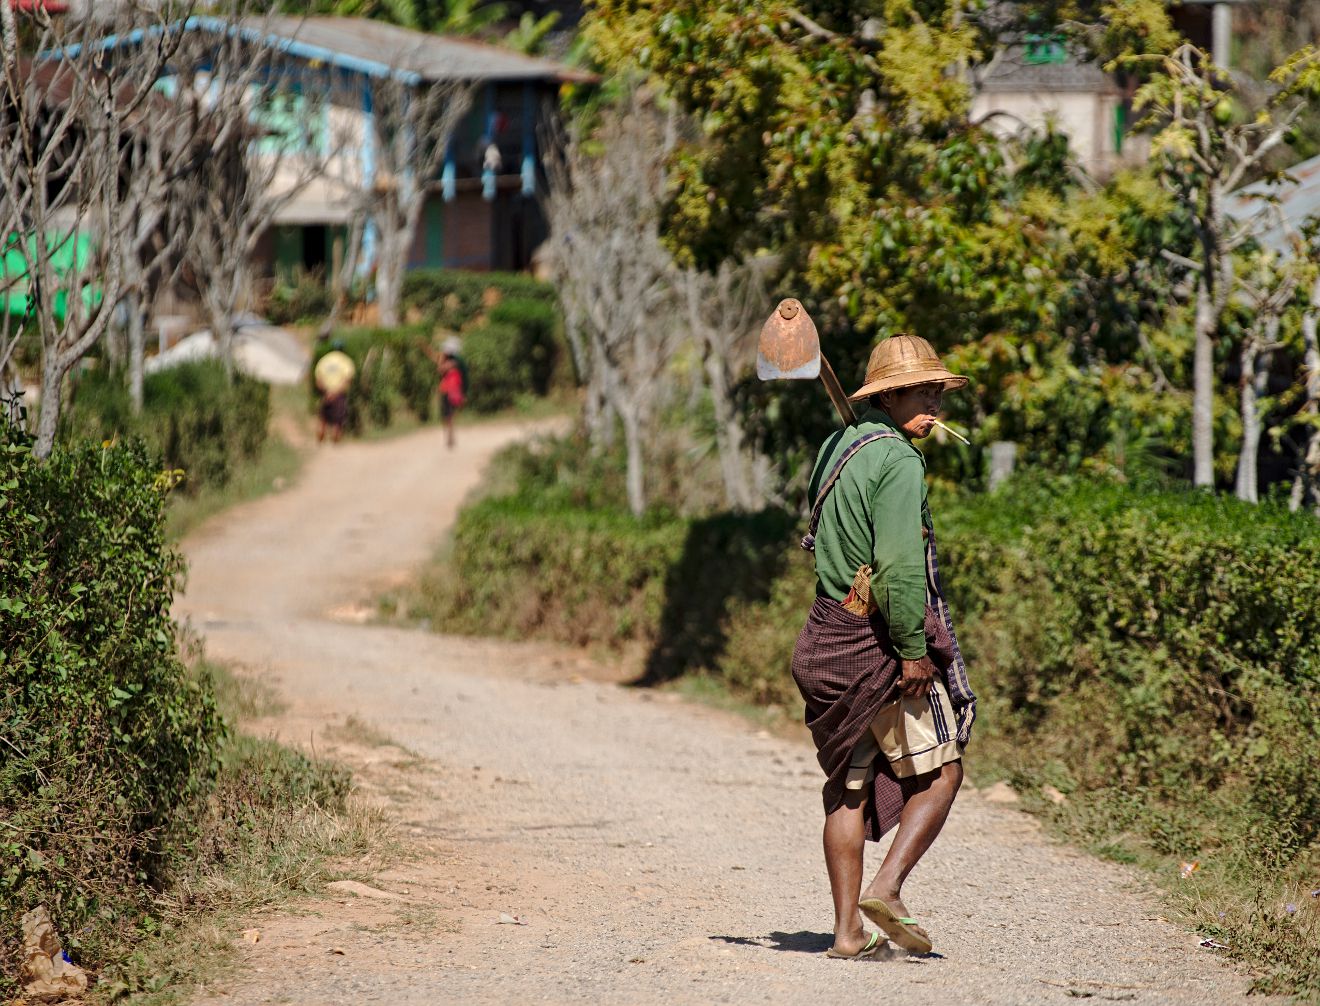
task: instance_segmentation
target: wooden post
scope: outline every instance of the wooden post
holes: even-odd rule
[[[995,441],[990,446],[990,467],[988,487],[991,492],[995,490],[1012,475],[1015,467],[1017,448],[1017,443],[1009,441]]]

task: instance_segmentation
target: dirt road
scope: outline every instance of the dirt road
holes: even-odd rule
[[[419,565],[442,535],[493,450],[526,431],[509,425],[466,429],[456,452],[446,452],[437,430],[383,442],[321,449],[294,488],[224,514],[185,542],[193,573],[179,608],[206,637],[209,653],[269,680],[288,706],[264,726],[286,738],[347,760],[397,823],[406,847],[400,864],[371,878],[365,896],[341,892],[252,920],[262,940],[245,948],[242,972],[200,996],[212,1003],[499,1003],[521,1001],[616,1003],[826,1003],[879,995],[892,1003],[1066,1003],[1077,996],[1150,1003],[1219,1003],[1243,996],[1248,982],[1167,921],[1129,873],[1057,846],[1024,814],[965,790],[942,838],[908,884],[906,901],[935,937],[937,955],[859,963],[825,960],[831,917],[819,842],[821,781],[809,746],[761,733],[741,720],[667,696],[619,687],[573,653],[540,646],[460,639],[362,624],[363,603]]]

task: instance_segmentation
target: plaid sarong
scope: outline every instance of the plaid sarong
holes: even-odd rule
[[[830,598],[818,597],[798,638],[792,661],[792,673],[806,704],[806,722],[816,746],[818,761],[827,776],[822,795],[827,815],[843,804],[845,780],[853,751],[884,704],[897,699],[901,663],[879,615],[868,618],[854,614]],[[868,840],[877,841],[896,824],[907,798],[915,791],[917,778],[897,780],[885,759],[878,757],[873,787],[867,798],[865,814]],[[948,672],[956,660],[957,644],[936,608],[927,605],[925,630],[929,657],[948,682],[956,678]],[[958,710],[961,741],[963,712]]]
[[[971,687],[966,667],[957,639],[950,610],[944,598],[940,582],[935,532],[931,529],[926,545],[928,621],[930,609],[933,610],[947,633],[951,648],[951,660],[947,667],[941,668],[952,706],[958,721],[957,740],[964,747],[969,743],[972,727],[976,717],[976,698]]]
[[[818,760],[828,777],[822,795],[827,815],[841,805],[852,753],[883,705],[897,698],[901,664],[882,619],[855,615],[833,599],[818,597],[798,638],[792,661],[792,673],[806,704],[806,722],[817,748]],[[967,746],[976,714],[976,702],[940,582],[935,532],[931,529],[925,544],[927,605],[924,618],[928,655],[943,678],[958,722],[957,741]],[[865,813],[868,839],[875,841],[896,824],[904,805],[915,786],[915,779],[897,780],[885,759],[880,758]],[[889,430],[866,435],[853,442],[833,467],[818,493],[802,548],[812,552],[824,503],[848,461],[870,442],[898,435]]]

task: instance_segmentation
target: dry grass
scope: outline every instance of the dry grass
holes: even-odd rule
[[[394,858],[396,845],[385,816],[354,794],[349,774],[342,768],[240,730],[244,718],[270,712],[272,693],[255,679],[238,676],[214,665],[207,665],[230,721],[239,727],[228,743],[214,789],[184,816],[186,822],[171,838],[164,883],[149,913],[123,932],[119,962],[102,973],[92,991],[95,1002],[123,1001],[146,1006],[183,1002],[192,988],[224,977],[236,963],[235,941],[254,911],[320,893],[326,883],[337,879],[367,879]]]
[[[325,730],[325,735],[329,740],[371,748],[398,746],[395,741],[379,729],[354,715],[349,715],[342,725],[332,725]]]

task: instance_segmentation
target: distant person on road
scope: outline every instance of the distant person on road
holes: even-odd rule
[[[437,365],[441,416],[446,428],[447,444],[451,449],[455,446],[454,415],[465,405],[467,389],[467,369],[461,355],[461,340],[454,335],[444,339],[440,353],[435,358]]]
[[[879,343],[871,355],[865,383],[850,399],[865,405],[855,425],[831,435],[820,450],[809,486],[814,509],[803,547],[815,551],[816,599],[795,647],[791,670],[806,703],[806,717],[824,772],[824,851],[834,904],[834,943],[827,955],[851,959],[875,956],[887,938],[908,952],[929,953],[930,937],[901,900],[904,881],[941,831],[963,778],[961,759],[975,716],[975,702],[939,582],[934,529],[927,501],[924,457],[911,441],[930,434],[946,391],[964,387],[968,380],[948,372],[926,340],[900,334]],[[862,891],[864,841],[876,841],[897,824],[897,833],[873,881]],[[863,914],[882,931],[867,934]]]
[[[338,443],[341,439],[348,415],[348,393],[354,378],[356,369],[352,360],[343,350],[343,341],[335,340],[331,345],[330,351],[321,356],[314,369],[314,381],[319,397],[317,441],[322,443],[329,431],[333,442]]]

